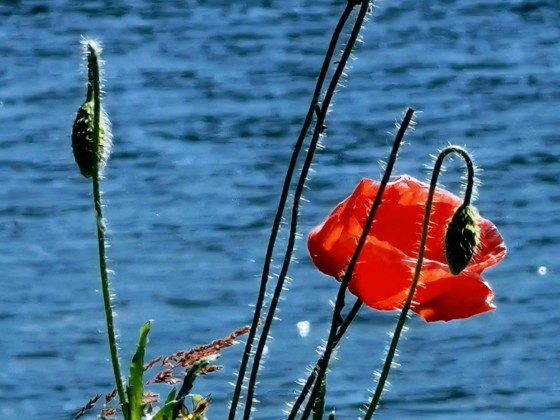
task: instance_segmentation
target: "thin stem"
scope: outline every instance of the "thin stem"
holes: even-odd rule
[[[94,164],[92,179],[93,195],[96,218],[100,274],[108,337],[111,360],[118,394],[123,415],[125,420],[129,420],[128,404],[121,372],[117,346],[113,312],[111,304],[110,288],[108,278],[106,252],[105,229],[103,214],[103,208],[100,189],[99,158],[100,126],[101,113],[100,94],[100,87],[99,60],[96,49],[89,44],[87,45],[88,63],[88,83],[92,90],[94,103],[94,119],[93,152],[95,155],[93,160]]]
[[[392,171],[398,155],[398,152],[406,131],[411,123],[414,112],[413,108],[408,108],[404,118],[395,137],[388,164],[387,165],[376,196],[373,202],[362,232],[354,252],[343,277],[338,292],[329,334],[322,357],[316,366],[317,372],[317,376],[314,382],[315,384],[303,413],[302,419],[306,419],[310,414],[314,400],[320,390],[320,385],[325,376],[332,353],[342,335],[337,339],[337,331],[345,332],[349,325],[342,320],[341,313],[345,304],[344,301],[347,288],[362,249],[370,232],[377,210],[381,203],[383,194],[386,186],[389,181]],[[352,320],[361,305],[357,300],[351,312]],[[294,408],[291,412],[295,415]]]
[[[240,366],[228,417],[229,420],[234,420],[248,363],[251,353],[253,343],[259,323],[266,293],[266,289],[269,277],[272,257],[283,213],[287,200],[292,179],[297,163],[298,158],[306,136],[313,119],[314,113],[317,106],[319,97],[331,62],[335,52],[339,37],[352,9],[351,5],[347,5],[339,21],[331,39],[316,85],[308,111],[298,138],[294,147],[284,182],[276,214],[273,223],[265,257],[260,286],[251,327],[246,343]]]
[[[294,194],[292,208],[290,230],[282,267],[276,285],[254,358],[252,369],[248,385],[246,406],[244,412],[244,420],[250,419],[253,398],[261,359],[268,337],[268,333],[273,322],[275,313],[291,261],[296,237],[300,201],[306,180],[319,139],[324,129],[324,123],[328,109],[346,65],[356,42],[364,20],[369,7],[369,1],[364,1],[359,12],[348,40],[330,82],[317,118],[313,134]],[[344,12],[349,14],[351,10],[357,3],[353,1],[349,1]],[[337,26],[336,30],[342,31],[342,26]]]
[[[457,153],[465,160],[468,170],[468,183],[465,195],[465,201],[471,197],[474,181],[474,168],[471,159],[466,150],[458,146],[448,146],[440,152],[435,164],[429,189],[424,216],[418,258],[413,278],[407,298],[400,313],[384,364],[383,369],[374,394],[367,410],[364,420],[371,419],[377,407],[390,371],[399,340],[409,311],[412,304],[415,292],[420,276],[422,268],[426,242],[428,236],[429,222],[433,201],[433,197],[437,184],[437,180],[445,157],[452,153]]]
[[[324,356],[321,355],[315,366],[309,375],[301,391],[293,405],[288,420],[293,420],[312,387],[316,379],[319,368],[324,361]],[[364,302],[357,298],[352,308],[344,319],[337,332],[336,335],[333,346],[336,348],[340,340],[344,335],[347,329],[359,311]]]
[[[464,205],[468,206],[470,204],[473,192],[475,182],[474,180],[475,176],[474,171],[474,165],[470,156],[466,150],[458,146],[454,146],[455,148],[455,152],[461,155],[461,156],[465,161],[467,168],[468,173],[467,176],[467,184],[464,197]]]

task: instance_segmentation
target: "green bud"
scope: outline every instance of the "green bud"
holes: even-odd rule
[[[110,135],[109,123],[106,114],[102,109],[101,113],[99,143],[97,152],[94,151],[94,102],[91,100],[85,102],[79,109],[72,130],[72,147],[75,160],[83,176],[89,179],[93,174],[95,166],[94,163],[96,158],[99,169],[103,168],[109,153],[110,143]]]
[[[448,225],[445,240],[445,251],[447,263],[450,270],[453,275],[458,275],[467,267],[473,256],[479,239],[479,229],[476,220],[476,212],[473,206],[463,204],[457,210]]]
[[[99,173],[104,167],[109,156],[112,137],[110,123],[101,103],[101,68],[102,62],[100,58],[101,48],[100,43],[90,40],[84,40],[82,43],[84,58],[87,62],[87,94],[85,102],[78,110],[72,131],[72,147],[76,162],[83,176],[87,178],[91,177],[97,169]],[[95,133],[95,117],[96,104],[99,113],[98,117],[99,131],[97,139]]]

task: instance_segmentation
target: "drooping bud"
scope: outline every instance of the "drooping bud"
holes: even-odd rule
[[[91,177],[96,169],[101,172],[109,156],[112,137],[110,123],[101,103],[100,66],[101,61],[99,57],[101,49],[98,43],[88,40],[83,41],[84,54],[88,64],[88,87],[86,100],[78,110],[72,131],[72,147],[76,162],[83,176],[87,178]],[[98,104],[98,135],[96,138],[96,100]]]
[[[479,229],[476,220],[476,210],[470,205],[466,204],[462,204],[457,210],[448,225],[445,240],[445,253],[448,266],[453,275],[458,275],[468,266],[474,254],[479,238]]]

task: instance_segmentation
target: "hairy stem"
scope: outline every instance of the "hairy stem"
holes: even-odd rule
[[[312,122],[314,113],[318,105],[319,98],[327,73],[330,63],[335,52],[339,37],[352,9],[350,6],[347,6],[339,21],[329,45],[316,85],[310,105],[292,154],[284,182],[276,214],[273,223],[270,235],[261,278],[261,282],[256,304],[251,328],[246,343],[240,366],[228,417],[229,420],[234,420],[247,367],[251,353],[254,340],[256,335],[256,331],[260,321],[267,287],[274,248],[278,234],[283,213],[288,197],[290,186],[297,163],[298,158],[306,136]]]
[[[354,318],[361,306],[361,302],[357,300],[345,321],[341,315],[344,305],[345,294],[359,256],[369,233],[378,208],[380,206],[385,188],[390,179],[391,174],[398,155],[398,151],[404,137],[405,133],[412,121],[414,109],[408,108],[394,140],[389,160],[386,167],[378,192],[373,202],[362,232],[354,252],[343,277],[338,292],[329,334],[323,354],[320,358],[311,374],[312,376],[315,372],[314,386],[306,406],[304,410],[302,418],[306,419],[310,414],[314,401],[320,390],[320,385],[324,378],[333,352],[340,339]],[[299,404],[294,404],[289,418],[293,419],[307,392],[304,388],[298,399]]]
[[[254,359],[251,374],[248,385],[247,398],[243,419],[247,420],[250,418],[253,399],[261,359],[268,335],[285,281],[291,260],[295,242],[299,212],[299,205],[305,183],[319,139],[323,131],[327,112],[343,72],[356,42],[364,20],[369,7],[369,2],[364,1],[358,14],[351,33],[331,79],[318,115],[315,127],[305,160],[303,164],[298,182],[294,193],[291,216],[291,221],[288,242],[283,262],[267,315]],[[359,3],[353,1],[349,1],[343,13],[343,18],[351,12],[352,8]],[[338,25],[335,31],[337,37],[344,25]]]
[[[397,322],[390,344],[381,374],[371,401],[368,407],[364,420],[371,419],[378,405],[388,377],[401,334],[409,311],[412,304],[417,285],[420,277],[428,234],[429,226],[429,222],[433,201],[433,197],[437,184],[437,180],[445,157],[452,153],[457,153],[464,159],[467,164],[468,174],[468,183],[465,195],[465,202],[471,198],[474,182],[474,168],[471,159],[466,150],[458,146],[448,146],[440,152],[435,164],[429,189],[424,216],[418,257],[413,278],[407,298],[404,304]]]
[[[88,92],[91,87],[93,95],[94,105],[94,120],[93,151],[96,155],[93,160],[94,164],[92,179],[93,197],[95,210],[96,220],[100,274],[109,345],[111,360],[118,394],[123,415],[125,420],[129,419],[128,403],[120,367],[116,337],[108,276],[106,251],[105,228],[103,214],[103,208],[100,189],[100,171],[99,164],[100,160],[97,155],[99,153],[101,114],[99,58],[97,54],[97,50],[90,44],[87,45],[88,65]]]

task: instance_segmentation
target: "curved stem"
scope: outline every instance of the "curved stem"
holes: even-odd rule
[[[335,304],[331,326],[325,349],[313,372],[317,371],[313,389],[310,395],[306,406],[304,410],[302,418],[306,419],[310,414],[316,397],[319,393],[321,384],[325,376],[334,349],[361,306],[360,302],[356,301],[352,310],[347,318],[348,322],[343,321],[341,314],[344,304],[345,294],[359,256],[369,233],[378,208],[380,206],[385,188],[389,180],[398,155],[398,152],[406,131],[412,121],[414,110],[409,107],[395,137],[389,160],[387,165],[376,196],[373,202],[362,232],[354,252],[341,281]],[[293,419],[299,408],[299,405],[294,404],[289,418]],[[305,396],[300,395],[299,399],[303,400]],[[305,394],[304,389],[301,394]]]
[[[418,258],[413,278],[407,298],[402,309],[391,341],[380,377],[374,394],[367,410],[364,420],[371,419],[378,404],[391,368],[396,349],[409,311],[412,303],[417,285],[420,277],[428,234],[429,222],[433,201],[433,196],[437,185],[437,181],[443,161],[450,153],[457,153],[466,161],[468,172],[468,182],[465,197],[465,204],[471,198],[474,182],[474,167],[471,159],[466,150],[458,146],[448,146],[440,152],[435,164],[429,189],[425,210],[420,243]]]
[[[339,37],[352,9],[350,6],[347,6],[342,15],[333,34],[318,77],[314,93],[308,111],[298,138],[294,147],[284,182],[276,214],[273,223],[265,257],[264,265],[252,323],[238,372],[238,375],[229,411],[228,420],[234,420],[247,367],[251,353],[253,343],[260,320],[266,292],[266,287],[268,282],[273,253],[284,209],[286,204],[293,175],[296,167],[299,154],[308,131],[313,119],[314,113],[318,105],[318,101],[327,73],[330,63],[335,52]]]
[[[453,146],[455,152],[461,155],[464,160],[466,164],[468,173],[467,176],[467,185],[465,190],[464,201],[464,205],[470,205],[471,200],[475,183],[475,176],[474,165],[472,160],[470,156],[466,150],[458,146]]]
[[[247,398],[243,419],[248,420],[250,416],[257,376],[263,351],[284,284],[290,263],[295,242],[299,209],[299,204],[312,160],[321,134],[324,129],[324,123],[328,109],[346,65],[356,42],[366,14],[368,10],[369,2],[364,1],[359,12],[352,31],[341,56],[328,87],[316,122],[314,131],[294,194],[291,216],[291,221],[288,242],[283,263],[270,305],[255,355],[248,385]],[[343,13],[343,17],[335,30],[336,38],[340,33],[352,9],[357,3],[353,1],[349,1]]]
[[[99,152],[101,115],[99,58],[96,49],[89,42],[86,47],[88,60],[88,97],[90,90],[93,95],[94,105],[94,120],[93,153],[94,153],[92,182],[94,205],[95,208],[100,274],[110,353],[111,359],[117,390],[124,419],[129,420],[128,404],[121,372],[116,337],[107,268],[105,230],[103,211],[100,188]]]

